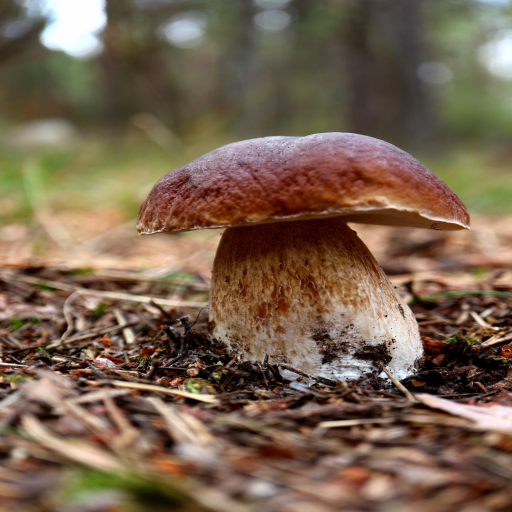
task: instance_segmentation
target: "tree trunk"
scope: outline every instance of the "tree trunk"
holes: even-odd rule
[[[373,136],[408,146],[425,144],[432,136],[432,123],[428,114],[428,99],[417,74],[417,70],[422,61],[421,22],[421,3],[409,0],[355,0],[348,9],[346,21],[340,31],[343,48],[347,95],[347,114],[350,130],[359,133]]]
[[[154,25],[153,31],[147,31],[148,37],[143,41],[136,40],[133,35],[139,25],[139,12],[137,7],[125,0],[106,0],[107,27],[102,35],[104,46],[100,59],[100,66],[104,89],[104,113],[106,122],[113,125],[124,126],[130,117],[141,112],[148,112],[176,127],[180,124],[180,114],[182,102],[180,96],[167,72],[167,58],[170,53],[165,42],[159,40],[155,29],[170,12],[163,9],[153,14],[156,20],[143,20],[146,24]]]

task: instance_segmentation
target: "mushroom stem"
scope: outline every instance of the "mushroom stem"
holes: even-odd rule
[[[215,258],[212,282],[209,330],[213,337],[225,343],[241,357],[253,361],[262,361],[267,353],[273,362],[289,364],[305,372],[331,378],[352,379],[371,373],[385,365],[400,380],[410,375],[423,352],[416,321],[407,305],[396,295],[390,282],[366,246],[339,217],[324,219],[273,223],[225,229]]]

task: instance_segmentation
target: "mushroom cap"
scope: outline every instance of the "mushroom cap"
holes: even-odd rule
[[[363,135],[347,133],[323,133],[301,137],[277,136],[253,139],[229,144],[208,153],[164,175],[156,184],[143,204],[139,213],[137,228],[140,234],[167,233],[210,228],[220,228],[327,217],[342,216],[349,222],[416,227],[443,230],[469,229],[469,216],[463,204],[448,186],[411,155],[386,142]]]

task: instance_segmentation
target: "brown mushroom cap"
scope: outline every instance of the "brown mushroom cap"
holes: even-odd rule
[[[218,228],[327,217],[342,216],[349,222],[417,227],[444,230],[469,229],[469,216],[463,204],[450,188],[415,158],[389,143],[362,135],[347,133],[325,133],[301,137],[277,136],[247,140],[226,145],[168,173],[157,182],[139,211],[137,230],[143,234],[184,231],[209,228]]]

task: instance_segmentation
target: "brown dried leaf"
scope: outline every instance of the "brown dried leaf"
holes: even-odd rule
[[[451,401],[434,395],[424,394],[416,394],[415,397],[428,407],[441,410],[453,415],[468,419],[474,422],[479,429],[487,431],[491,430],[509,433],[512,433],[512,407],[497,405],[482,406],[476,405],[469,405]]]

